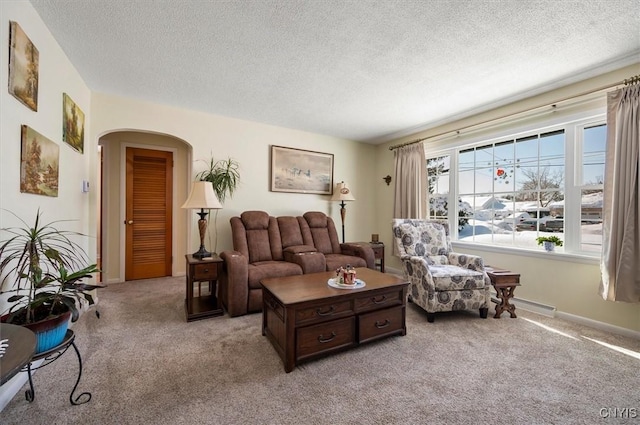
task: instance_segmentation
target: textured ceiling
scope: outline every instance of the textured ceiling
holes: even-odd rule
[[[640,10],[638,0],[530,1],[479,0],[421,1],[399,0],[268,0],[80,1],[31,0],[32,4],[91,90],[376,144],[377,143],[485,110],[640,61]]]

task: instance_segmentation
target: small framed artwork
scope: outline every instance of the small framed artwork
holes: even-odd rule
[[[23,193],[27,193],[54,197],[58,197],[59,169],[59,146],[52,141],[26,125],[21,125],[21,144],[20,191]]]
[[[84,144],[84,114],[71,98],[65,93],[63,93],[63,141],[70,145],[74,149],[83,154]]]
[[[278,192],[288,192],[331,195],[333,190],[333,165],[334,155],[332,154],[311,151],[278,146],[271,146],[271,191]]]
[[[10,21],[9,52],[9,78],[8,91],[22,103],[33,111],[37,111],[38,105],[39,60],[39,52],[24,32],[17,22]]]

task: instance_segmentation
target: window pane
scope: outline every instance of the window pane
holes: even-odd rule
[[[462,195],[474,193],[474,179],[475,157],[475,149],[468,149],[470,150],[461,151],[458,156],[459,160],[458,164],[459,170],[459,193]]]
[[[428,190],[429,192],[429,218],[436,219],[446,219],[448,215],[449,174],[450,172],[450,158],[448,155],[440,157],[427,159]]]
[[[603,190],[583,190],[581,200],[581,223],[580,230],[581,249],[585,251],[600,252],[602,244],[602,210]]]
[[[515,152],[517,164],[515,172],[515,186],[516,190],[525,191],[534,191],[538,189],[537,179],[538,171],[538,139],[537,136],[535,138],[517,139],[515,146]]]
[[[583,157],[582,159],[583,167],[582,173],[583,179],[582,185],[596,185],[603,184],[604,178],[605,149],[606,145],[606,125],[601,125],[595,127],[585,128],[583,132]]]
[[[494,167],[493,174],[495,190],[505,191],[507,190],[512,191],[514,187],[515,162],[514,157],[515,150],[513,141],[496,144],[494,151]]]

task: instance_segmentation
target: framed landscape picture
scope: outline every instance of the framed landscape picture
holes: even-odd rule
[[[310,151],[278,146],[271,146],[271,191],[278,192],[289,192],[332,195],[333,187],[333,154]]]
[[[21,143],[20,192],[54,197],[58,197],[59,167],[59,146],[52,141],[26,125],[21,125]]]
[[[17,22],[10,21],[9,54],[9,78],[8,91],[21,102],[30,109],[37,111],[38,103],[39,59],[39,54],[38,50],[26,35]]]
[[[65,93],[63,93],[63,141],[70,145],[74,149],[83,154],[84,144],[84,123],[85,119],[84,114],[71,98]]]

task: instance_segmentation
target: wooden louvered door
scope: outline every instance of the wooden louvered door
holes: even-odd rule
[[[125,221],[126,233],[126,241],[125,280],[132,280],[168,276],[172,275],[172,180],[173,156],[172,152],[133,148],[126,148],[126,217]]]

